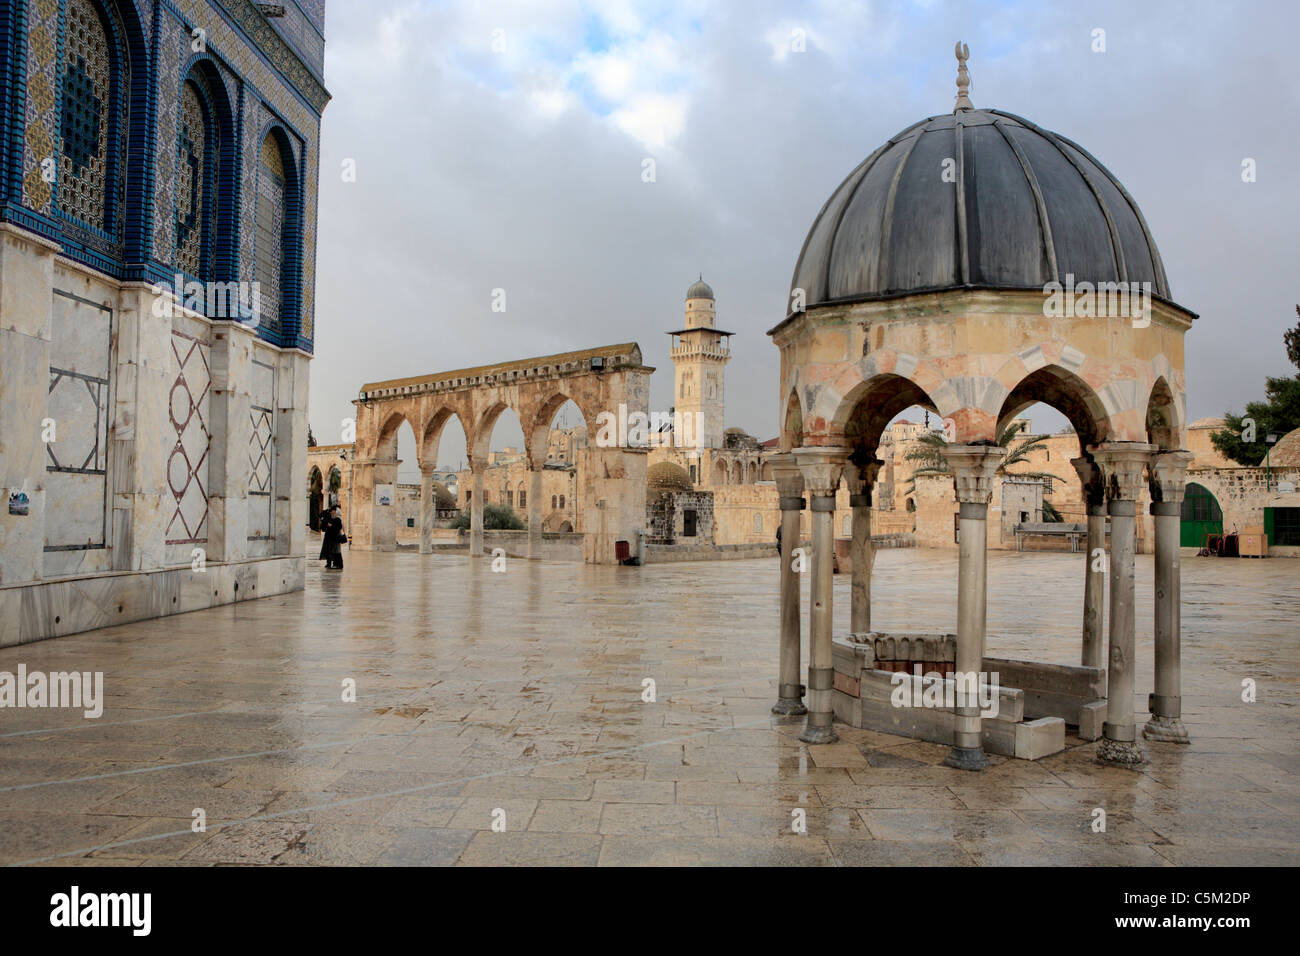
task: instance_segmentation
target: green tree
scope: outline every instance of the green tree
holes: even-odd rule
[[[502,504],[486,504],[483,510],[483,525],[485,530],[526,530],[527,526],[510,507]],[[462,509],[450,527],[459,530],[469,530],[471,517],[468,509]]]
[[[951,468],[944,454],[947,443],[941,431],[931,431],[924,434],[905,454],[905,459],[919,463],[904,491],[905,495],[914,493],[916,476],[927,474],[951,474]],[[1004,426],[998,434],[998,444],[1008,451],[997,470],[998,474],[1007,474],[1010,466],[1027,461],[1031,454],[1046,447],[1038,436],[1018,437],[1025,427],[1024,421],[1016,421]],[[1056,477],[1049,473],[1030,471],[1015,471],[1014,476],[1019,477],[1050,479]]]
[[[1293,376],[1267,377],[1265,381],[1265,400],[1248,402],[1242,415],[1227,411],[1224,415],[1225,428],[1211,433],[1212,444],[1223,456],[1242,465],[1255,466],[1263,462],[1267,449],[1267,434],[1272,433],[1280,437],[1300,426],[1300,375]],[[1283,333],[1283,342],[1286,354],[1291,363],[1300,369],[1300,320],[1295,327]],[[1300,304],[1295,308],[1300,318]]]

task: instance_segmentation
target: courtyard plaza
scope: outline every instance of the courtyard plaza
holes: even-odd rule
[[[836,724],[840,742],[811,748],[798,740],[804,719],[774,717],[778,631],[777,559],[619,567],[509,559],[503,574],[466,555],[352,552],[342,575],[309,560],[305,591],[0,650],[0,670],[104,672],[104,716],[85,720],[79,710],[0,710],[0,863],[35,865],[596,865],[1251,865],[1300,863],[1300,737],[1298,733],[1297,563],[1184,557],[1182,565],[1183,702],[1191,746],[1148,743],[1149,764],[1136,772],[1094,764],[1096,746],[1068,736],[1065,752],[1034,762],[991,756],[989,769],[975,774],[941,766],[950,747]],[[1077,664],[1083,555],[989,552],[988,654]],[[880,550],[873,577],[873,620],[882,631],[951,631],[955,622],[956,551]],[[1152,673],[1152,558],[1138,557],[1137,719],[1144,724]],[[848,621],[849,579],[835,578],[836,620]],[[1242,702],[1245,679],[1255,681],[1257,701]],[[795,809],[805,810],[806,833],[794,832]],[[356,702],[342,700],[347,679],[356,680]],[[1094,832],[1095,808],[1105,809],[1105,832]],[[195,833],[195,810],[203,810],[206,829]]]

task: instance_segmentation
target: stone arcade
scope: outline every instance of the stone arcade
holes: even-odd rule
[[[523,429],[529,476],[527,499],[530,557],[541,557],[543,503],[542,482],[551,423],[557,411],[570,399],[580,408],[590,432],[601,413],[617,414],[620,406],[632,413],[647,414],[649,376],[654,370],[642,364],[641,350],[634,342],[624,344],[364,385],[357,400],[357,453],[352,465],[351,546],[360,550],[393,550],[396,546],[395,509],[381,504],[376,488],[395,485],[397,473],[397,431],[403,421],[409,422],[417,439],[417,457],[421,471],[420,552],[431,552],[434,517],[433,479],[443,427],[454,414],[464,429],[472,479],[470,555],[483,554],[483,480],[493,428],[504,409],[513,408]],[[646,447],[587,447],[580,454],[585,562],[616,564],[616,541],[635,545],[645,521]]]
[[[1098,759],[1130,768],[1145,760],[1134,717],[1134,528],[1140,492],[1149,484],[1155,527],[1155,685],[1145,737],[1186,743],[1180,714],[1178,518],[1189,454],[1185,448],[1183,338],[1196,316],[1173,302],[1159,253],[1136,203],[1119,182],[1081,147],[1018,116],[972,107],[965,86],[964,48],[959,45],[959,91],[954,113],[923,120],[895,136],[865,160],[832,195],[814,222],[795,267],[789,315],[769,333],[781,353],[782,452],[770,460],[780,492],[784,537],[795,540],[804,506],[812,511],[811,624],[806,709],[801,685],[798,575],[783,561],[778,715],[807,714],[803,740],[815,744],[837,740],[833,720],[950,744],[949,765],[972,770],[986,766],[985,750],[1032,759],[1062,749],[1067,722],[1087,740],[1102,738]],[[1087,493],[1088,550],[1078,564],[1086,583],[1079,664],[1065,666],[985,657],[987,511],[994,474],[1004,451],[995,441],[1000,427],[1037,401],[1062,411],[1078,435],[1077,469]],[[960,505],[956,635],[881,634],[871,627],[871,493],[881,463],[873,459],[884,429],[902,410],[919,405],[944,417],[952,436],[945,450]],[[999,717],[985,720],[973,705],[948,711],[890,706],[891,672],[911,669],[911,661],[1001,675]],[[1046,293],[1069,274],[1079,283],[1151,283],[1150,316],[1064,316],[1045,308]],[[835,637],[831,593],[834,500],[842,481],[852,494],[852,602],[847,635]],[[946,157],[956,157],[955,182],[939,176]],[[1109,587],[1109,622],[1101,621],[1103,589]],[[1107,515],[1111,523],[1109,555],[1103,549]]]

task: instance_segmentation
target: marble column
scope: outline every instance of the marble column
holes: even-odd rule
[[[421,483],[419,524],[420,528],[419,549],[419,554],[432,554],[432,535],[436,509],[436,503],[433,489],[434,479],[434,470],[432,466],[421,466]]]
[[[1135,679],[1135,531],[1137,504],[1141,494],[1145,469],[1156,446],[1132,442],[1108,442],[1088,448],[1101,470],[1108,495],[1108,510],[1111,520],[1111,543],[1109,559],[1110,597],[1107,686],[1108,690],[1107,718],[1096,756],[1099,762],[1134,769],[1146,762],[1145,750],[1137,739],[1134,709]]]
[[[529,481],[527,511],[528,537],[528,550],[527,555],[529,559],[542,559],[542,534],[543,512],[542,504],[543,488],[543,472],[540,467],[534,466],[529,469]]]
[[[851,610],[850,629],[853,634],[863,635],[871,631],[871,577],[874,555],[871,540],[872,492],[877,475],[884,463],[875,459],[868,459],[860,463],[851,461],[844,471],[844,479],[849,489],[852,520],[852,536],[850,545],[851,573]]]
[[[1143,729],[1143,736],[1150,740],[1186,744],[1191,742],[1181,719],[1181,596],[1180,563],[1181,511],[1185,485],[1186,470],[1195,455],[1184,450],[1157,453],[1153,456],[1150,469],[1151,512],[1154,521],[1155,551],[1155,691],[1149,698],[1150,719]]]
[[[833,661],[832,657],[833,613],[834,512],[836,491],[847,456],[847,449],[836,447],[798,448],[794,453],[808,491],[812,516],[812,564],[807,723],[799,739],[808,744],[834,743],[839,738],[833,728]]]
[[[800,680],[801,648],[801,611],[800,576],[794,565],[793,551],[800,545],[800,523],[805,501],[802,496],[803,478],[793,455],[787,452],[772,456],[769,460],[778,489],[781,515],[780,584],[780,634],[778,699],[771,713],[788,716],[806,715],[807,710],[803,703],[804,686]]]
[[[1094,555],[1100,550],[1105,555],[1107,512],[1104,487],[1100,471],[1090,458],[1083,456],[1070,460],[1081,480],[1083,498],[1087,513],[1087,542],[1085,558],[1085,582],[1081,650],[1081,665],[1096,667],[1103,666],[1105,584],[1106,580],[1105,561],[1094,560]]]
[[[471,558],[477,558],[482,556],[484,543],[483,514],[484,476],[481,469],[471,464],[472,474],[472,489],[471,500],[470,547],[469,554]]]
[[[996,471],[1007,451],[997,444],[948,444],[943,453],[952,470],[959,509],[958,619],[954,678],[958,691],[955,713],[953,749],[944,762],[947,766],[972,771],[984,769],[989,763],[983,747],[981,710],[978,699],[978,686],[983,683],[987,595],[987,513]]]

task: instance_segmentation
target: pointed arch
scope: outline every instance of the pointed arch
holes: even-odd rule
[[[186,67],[179,94],[176,153],[175,241],[175,265],[179,271],[202,282],[231,280],[235,278],[235,200],[238,176],[237,144],[233,110],[219,68],[207,53],[195,55]],[[215,317],[226,317],[236,314],[229,312]]]
[[[1029,373],[1017,383],[1002,403],[997,422],[998,434],[1010,422],[1033,404],[1042,403],[1062,413],[1069,421],[1079,439],[1081,454],[1085,453],[1088,446],[1106,441],[1112,432],[1110,415],[1101,398],[1080,376],[1061,366],[1052,364],[1043,366]]]
[[[259,287],[258,335],[284,343],[296,339],[300,329],[301,281],[301,181],[291,138],[283,125],[274,122],[262,132],[258,154],[253,248],[254,275]]]
[[[845,394],[835,415],[835,420],[843,422],[845,444],[854,452],[873,458],[886,428],[895,417],[908,408],[918,406],[937,413],[935,402],[926,391],[910,379],[893,373],[880,373],[860,383]]]
[[[797,391],[792,389],[787,397],[782,422],[780,448],[781,452],[788,452],[797,447],[802,447],[803,439],[803,418],[802,409]]]
[[[1148,442],[1157,446],[1163,451],[1175,450],[1181,447],[1182,424],[1179,418],[1178,410],[1173,391],[1165,377],[1158,376],[1149,394],[1145,417]]]

